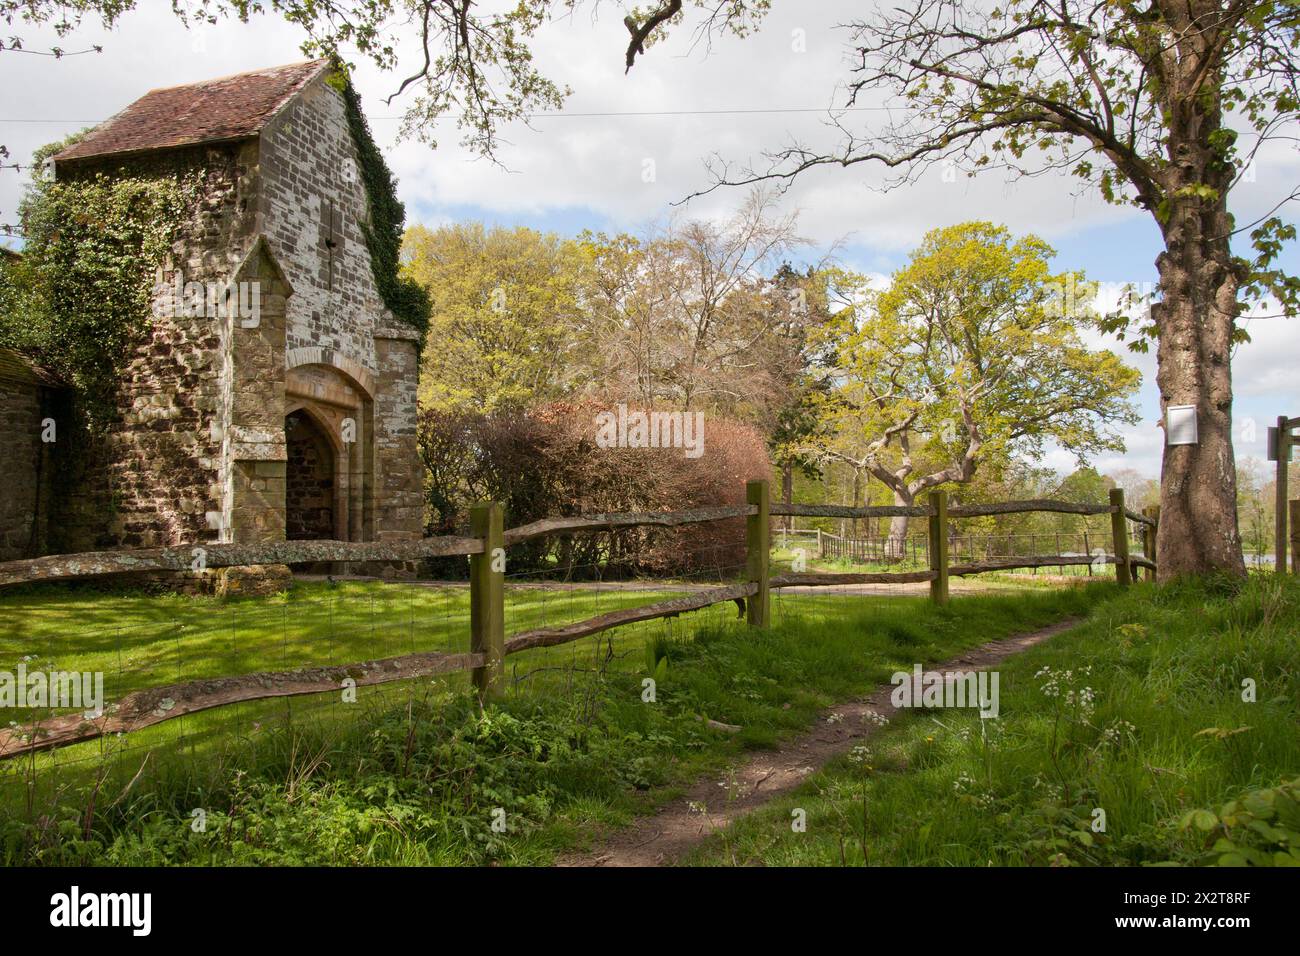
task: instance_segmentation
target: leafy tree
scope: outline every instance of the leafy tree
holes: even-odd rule
[[[422,357],[421,407],[489,412],[554,400],[571,392],[580,383],[578,345],[586,320],[582,305],[582,284],[587,265],[585,250],[576,242],[525,228],[484,227],[481,223],[466,223],[431,230],[418,225],[407,229],[403,251],[405,274],[428,290],[433,314]]]
[[[794,476],[797,469],[807,477],[817,477],[820,472],[818,458],[807,450],[823,426],[817,410],[828,393],[831,383],[824,371],[830,366],[834,351],[832,311],[841,270],[809,267],[802,273],[784,262],[771,283],[778,293],[773,321],[790,346],[788,354],[795,359],[788,368],[785,394],[773,409],[767,431],[774,464],[781,474],[781,501],[793,504]],[[788,515],[784,520],[785,527],[793,527]]]
[[[1140,510],[1153,505],[1158,505],[1160,495],[1159,482],[1142,474],[1133,468],[1121,468],[1108,475],[1116,487],[1122,488],[1125,493],[1126,506],[1132,509]]]
[[[1113,479],[1098,472],[1094,467],[1084,466],[1077,469],[1061,481],[1053,496],[1065,501],[1081,504],[1095,504],[1107,501],[1109,492],[1115,485]],[[1110,526],[1109,516],[1085,516],[1063,515],[1058,517],[1058,523],[1081,530],[1099,533],[1107,531]]]
[[[192,177],[109,177],[98,174],[83,180],[57,181],[47,176],[34,176],[20,206],[20,220],[27,240],[22,257],[0,266],[0,345],[29,353],[76,388],[89,425],[101,431],[116,417],[121,369],[149,327],[155,288],[155,273],[173,243],[181,223],[197,199],[197,184]],[[36,165],[77,140],[81,133],[36,150]]]
[[[797,283],[779,275],[779,265],[803,242],[796,234],[794,216],[777,214],[773,192],[753,191],[735,213],[722,222],[675,219],[641,237],[588,234],[584,238],[596,268],[588,301],[592,312],[592,338],[587,354],[593,364],[590,380],[609,397],[643,405],[709,411],[752,422],[770,434],[805,364],[806,329],[818,320],[816,283]]]
[[[1109,426],[1136,418],[1130,400],[1140,376],[1112,353],[1087,349],[1078,335],[1078,320],[1064,308],[1062,289],[1074,289],[1074,306],[1086,310],[1088,287],[1079,274],[1052,275],[1047,262],[1055,252],[1036,236],[1013,240],[1006,229],[979,221],[931,231],[887,289],[874,296],[839,347],[836,389],[825,410],[837,438],[824,448],[825,455],[861,468],[891,490],[896,505],[911,506],[919,494],[942,484],[969,484],[983,461],[1002,461],[1015,454],[1039,456],[1047,440],[1081,456],[1103,449],[1122,449],[1122,442]],[[906,517],[891,523],[891,548],[896,554],[907,532]]]
[[[485,156],[495,157],[500,126],[540,111],[558,108],[570,91],[547,78],[535,65],[530,45],[538,30],[554,17],[567,17],[584,4],[582,0],[538,0],[498,6],[464,0],[172,0],[172,11],[184,24],[211,23],[231,16],[245,23],[260,15],[274,14],[303,29],[308,37],[302,48],[305,55],[346,58],[348,51],[365,58],[386,72],[397,71],[402,77],[387,102],[406,96],[402,132],[435,146],[434,121],[446,115],[455,116],[465,144]],[[11,32],[0,44],[0,51],[26,49],[23,37],[12,32],[24,26],[53,27],[59,42],[42,53],[55,57],[102,51],[98,45],[82,50],[62,46],[87,19],[109,30],[138,5],[136,0],[0,0],[0,16]],[[624,18],[629,34],[625,57],[629,70],[636,56],[662,36],[664,24],[681,20],[682,0],[670,0],[647,12],[635,11]],[[769,7],[769,0],[725,3],[720,10],[704,0],[696,2],[706,13],[704,32],[722,29],[744,36]],[[411,47],[414,39],[414,59],[399,63],[398,46]],[[0,160],[9,155],[0,145]]]
[[[881,91],[896,95],[901,120],[866,137],[848,133],[841,147],[828,153],[798,145],[773,153],[768,168],[720,174],[719,183],[748,184],[773,178],[786,181],[815,166],[875,163],[910,173],[931,162],[950,162],[974,171],[997,164],[1019,173],[1067,169],[1111,202],[1143,208],[1159,228],[1165,247],[1157,259],[1160,298],[1150,306],[1150,320],[1133,327],[1125,315],[1111,317],[1111,330],[1156,343],[1161,403],[1197,406],[1200,443],[1165,447],[1161,481],[1160,578],[1214,571],[1244,574],[1237,523],[1231,423],[1231,349],[1245,334],[1235,323],[1245,300],[1273,296],[1290,312],[1300,303],[1300,281],[1279,269],[1278,256],[1296,229],[1274,212],[1241,226],[1229,211],[1229,196],[1261,145],[1288,137],[1300,111],[1295,50],[1300,40],[1300,7],[1291,0],[1014,0],[992,7],[953,0],[914,0],[850,24],[857,55],[848,102]],[[1249,254],[1233,253],[1233,241],[1245,232]],[[1294,188],[1278,207],[1300,195]]]

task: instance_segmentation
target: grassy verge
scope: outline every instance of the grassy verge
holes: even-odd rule
[[[1215,863],[1300,864],[1300,782],[1288,783],[1300,773],[1300,616],[1300,581],[1267,575],[1238,584],[1188,584],[1158,590],[1145,584],[1099,608],[1083,626],[1000,667],[1001,716],[983,722],[970,711],[910,711],[846,758],[811,779],[799,792],[744,820],[701,850],[692,862],[724,864],[762,861],[769,865],[974,865]],[[806,832],[792,832],[794,810],[806,812]]]
[[[469,590],[463,587],[394,586],[376,582],[298,583],[283,594],[264,599],[232,599],[46,586],[0,595],[0,666],[12,670],[21,659],[33,668],[104,672],[107,696],[115,700],[131,690],[194,679],[314,665],[340,664],[432,650],[462,651],[468,648]],[[508,608],[509,626],[513,631],[574,621],[611,610],[652,602],[668,595],[671,586],[660,592],[510,590]],[[34,715],[21,711],[12,717],[20,720]]]
[[[511,692],[506,702],[481,713],[465,691],[463,678],[396,686],[346,707],[331,705],[280,719],[281,709],[239,710],[223,733],[196,749],[192,738],[126,752],[105,748],[70,767],[14,762],[1,766],[0,845],[4,863],[165,864],[389,864],[540,863],[653,806],[700,772],[717,768],[746,748],[764,747],[805,727],[832,701],[854,695],[917,660],[940,660],[979,643],[1086,612],[1112,591],[1105,587],[1020,595],[959,598],[943,609],[917,598],[877,599],[836,596],[784,596],[778,603],[775,627],[759,633],[736,621],[733,605],[671,621],[649,622],[575,644],[510,657]],[[648,645],[661,657],[654,702],[644,700]],[[722,735],[704,726],[701,716],[743,726],[739,735]],[[618,595],[640,604],[652,595]]]

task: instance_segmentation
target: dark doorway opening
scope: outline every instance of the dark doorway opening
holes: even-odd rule
[[[332,539],[336,537],[334,511],[335,489],[335,455],[328,438],[311,416],[300,410],[286,416],[287,471],[286,476],[286,537],[291,540]]]

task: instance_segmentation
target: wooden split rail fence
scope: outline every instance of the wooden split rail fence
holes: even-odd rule
[[[506,530],[500,504],[482,504],[471,509],[471,537],[445,536],[406,542],[283,541],[264,544],[222,544],[63,555],[0,563],[0,587],[29,583],[85,579],[126,573],[190,571],[200,551],[206,568],[315,562],[411,561],[429,557],[470,556],[470,645],[468,653],[426,652],[336,666],[310,667],[180,683],[130,692],[99,715],[75,714],[52,717],[26,726],[0,729],[0,759],[135,731],[185,715],[242,702],[338,691],[349,678],[358,687],[469,670],[481,700],[499,699],[505,691],[505,657],[530,649],[559,645],[626,624],[668,617],[731,601],[742,603],[748,624],[763,629],[770,624],[769,595],[772,589],[929,582],[932,601],[946,603],[950,577],[1013,569],[1091,562],[1113,563],[1118,584],[1129,585],[1137,567],[1154,574],[1154,538],[1158,515],[1133,513],[1124,506],[1122,489],[1112,490],[1109,504],[1084,504],[1047,500],[949,506],[946,491],[931,492],[928,506],[851,506],[771,503],[767,480],[747,483],[747,504],[668,512],[604,514],[546,519]],[[610,612],[574,623],[505,635],[505,551],[512,545],[547,535],[604,532],[633,527],[670,527],[744,517],[748,526],[746,580],[647,605]],[[928,519],[931,547],[929,570],[867,573],[769,572],[772,516],[811,517],[919,517]],[[1112,515],[1112,552],[1093,556],[1019,556],[949,566],[947,548],[949,519],[1030,512]],[[1148,543],[1144,559],[1129,556],[1126,521],[1142,523]]]

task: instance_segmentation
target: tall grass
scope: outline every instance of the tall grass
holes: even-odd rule
[[[168,745],[132,750],[130,760],[83,761],[78,774],[52,774],[34,791],[19,762],[0,767],[0,849],[5,863],[137,865],[175,864],[342,865],[543,862],[652,807],[702,771],[715,769],[748,748],[765,747],[805,727],[830,703],[862,692],[911,662],[943,660],[963,649],[1095,608],[1114,588],[1102,587],[1008,597],[962,597],[941,608],[918,598],[868,599],[839,596],[784,596],[773,629],[757,632],[726,613],[650,623],[560,647],[510,657],[512,693],[505,703],[480,712],[462,679],[416,682],[364,700],[346,722],[331,719],[332,709],[280,722],[267,713],[206,749]],[[652,703],[646,699],[647,642],[655,642],[666,661]],[[738,735],[716,733],[700,717],[742,726]]]
[[[810,780],[799,792],[737,824],[726,840],[703,849],[694,862],[715,863],[925,865],[1125,864],[1300,861],[1300,827],[1293,798],[1277,786],[1300,774],[1300,582],[1265,574],[1246,582],[1183,583],[1160,589],[1144,584],[1096,609],[1087,624],[1000,666],[1001,711],[998,719],[982,720],[971,711],[908,711],[866,745]],[[791,832],[791,812],[797,808],[807,812],[807,832]],[[1253,807],[1260,816],[1247,818],[1240,806]]]

